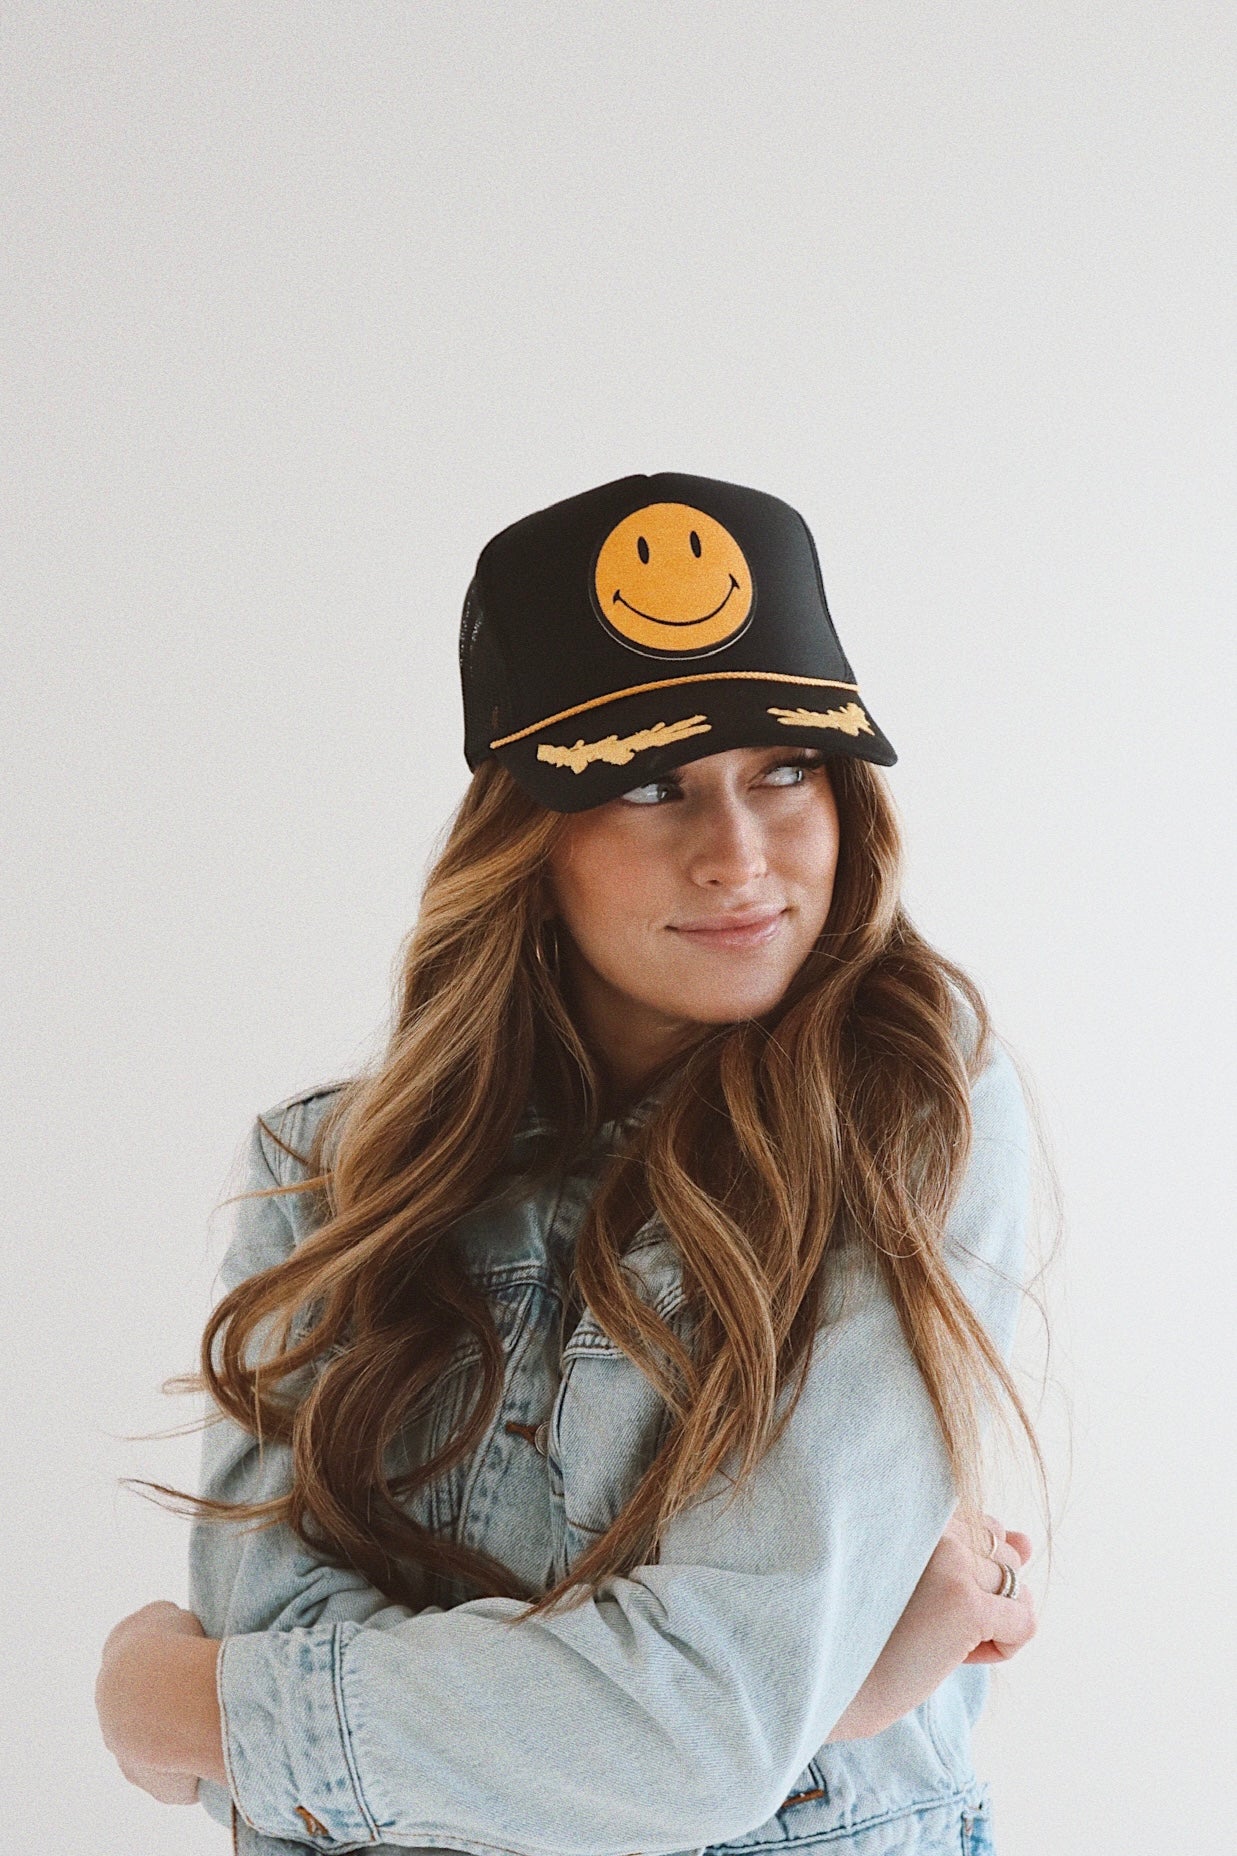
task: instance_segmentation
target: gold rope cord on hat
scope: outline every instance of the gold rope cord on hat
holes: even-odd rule
[[[588,744],[581,739],[571,746],[543,743],[538,745],[537,758],[580,775],[594,760],[616,765],[627,765],[638,751],[656,746],[669,744],[711,731],[711,725],[703,714],[672,723],[660,722],[622,738],[613,734]]]
[[[870,733],[875,732],[863,709],[857,704],[852,702],[839,709],[821,712],[800,708],[791,709],[771,707],[766,711],[785,726],[833,728],[855,737],[862,731]]]
[[[751,670],[731,670],[695,673],[659,679],[596,696],[549,715],[489,742],[490,749],[495,750],[526,738],[540,730],[588,710],[610,704],[626,697],[689,684],[735,680],[753,680],[849,690],[857,693],[858,686],[855,682],[789,673]]]

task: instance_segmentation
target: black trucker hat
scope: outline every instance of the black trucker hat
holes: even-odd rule
[[[897,755],[868,712],[829,615],[814,541],[802,516],[785,502],[755,489],[690,474],[628,476],[555,503],[506,527],[483,547],[464,606],[460,640],[466,758],[472,770],[494,755],[532,797],[553,810],[572,812],[598,805],[692,760],[730,748],[792,743],[892,766]]]

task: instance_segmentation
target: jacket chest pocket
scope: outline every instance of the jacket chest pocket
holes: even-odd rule
[[[563,1538],[557,1576],[564,1577],[576,1560],[614,1521],[663,1443],[671,1414],[658,1392],[637,1365],[617,1347],[587,1308],[562,1351],[559,1385],[549,1421],[548,1448],[554,1492],[562,1498]],[[627,1256],[641,1284],[641,1294],[686,1345],[686,1312],[676,1255],[665,1241],[653,1238]]]
[[[504,1355],[504,1382],[500,1399],[476,1448],[432,1482],[427,1491],[427,1524],[435,1531],[496,1557],[532,1589],[541,1590],[549,1583],[559,1536],[544,1455],[529,1447],[528,1435],[549,1409],[558,1385],[551,1337],[558,1319],[558,1299],[539,1276],[489,1284],[487,1292]],[[451,1360],[437,1384],[433,1404],[424,1417],[426,1451],[436,1451],[460,1428],[477,1396],[480,1383],[480,1349],[469,1339]],[[473,1594],[461,1588],[448,1594],[451,1603]]]
[[[562,1357],[560,1383],[550,1423],[548,1444],[555,1490],[561,1497],[564,1532],[561,1577],[595,1538],[612,1524],[660,1447],[669,1413],[659,1396],[638,1368],[618,1348],[582,1340],[571,1344]]]

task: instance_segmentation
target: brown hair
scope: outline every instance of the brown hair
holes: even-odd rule
[[[790,1419],[825,1311],[831,1262],[846,1238],[874,1252],[937,1415],[963,1511],[979,1524],[982,1418],[999,1386],[1018,1415],[1047,1495],[1042,1452],[1011,1373],[947,1267],[942,1233],[971,1151],[970,1086],[987,1058],[990,1018],[975,982],[916,933],[901,903],[901,834],[884,774],[865,761],[837,755],[828,764],[840,818],[839,857],[827,926],[778,1007],[764,1017],[709,1028],[655,1080],[657,1103],[606,1165],[575,1245],[576,1285],[602,1327],[656,1385],[670,1413],[662,1445],[615,1519],[552,1590],[534,1594],[499,1561],[420,1525],[400,1500],[480,1447],[503,1391],[503,1351],[488,1304],[448,1241],[453,1222],[491,1195],[530,1093],[549,1112],[528,1172],[548,1176],[595,1134],[602,1118],[599,1077],[538,942],[548,903],[546,863],[565,818],[538,805],[491,759],[477,769],[426,883],[418,920],[404,943],[395,1024],[381,1058],[341,1088],[316,1126],[301,1179],[247,1196],[313,1193],[317,1223],[289,1257],[225,1293],[205,1323],[199,1373],[168,1382],[168,1389],[204,1391],[245,1430],[291,1447],[289,1491],[265,1503],[227,1504],[147,1482],[204,1518],[286,1523],[316,1555],[356,1570],[394,1602],[417,1603],[410,1565],[530,1602],[526,1617],[584,1598],[606,1577],[655,1558],[661,1533],[733,1454],[739,1487]],[[433,1457],[394,1477],[383,1458],[467,1332],[480,1344],[480,1383],[472,1406]],[[621,1266],[625,1248],[652,1216],[674,1239],[693,1321],[689,1348],[638,1294]],[[277,1344],[250,1364],[251,1345],[267,1322]],[[973,1036],[962,1037],[958,994],[974,1014]],[[793,1398],[775,1418],[780,1391],[793,1379]]]

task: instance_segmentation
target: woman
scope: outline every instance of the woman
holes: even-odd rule
[[[201,1798],[243,1851],[424,1847],[609,1856],[823,1841],[854,1856],[989,1849],[989,1800],[968,1752],[991,1661],[1014,1654],[1036,1627],[1019,1573],[1032,1544],[982,1511],[979,1454],[999,1387],[1039,1448],[1009,1372],[1028,1204],[1028,1123],[1016,1075],[970,979],[916,934],[899,902],[899,838],[880,767],[895,762],[838,644],[807,525],[779,499],[736,485],[666,473],[608,484],[516,522],[483,549],[464,612],[460,647],[471,784],[425,889],[387,1050],[366,1075],[288,1098],[259,1118],[241,1152],[223,1296],[206,1325],[200,1379],[220,1409],[205,1438],[200,1496],[148,1484],[193,1506],[189,1611],[161,1602],[126,1618],[108,1637],[96,1694],[104,1735],[127,1777],[167,1801]]]

